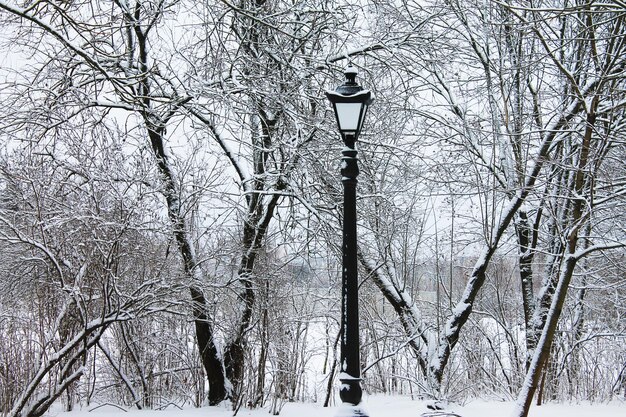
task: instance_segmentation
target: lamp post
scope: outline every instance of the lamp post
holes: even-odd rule
[[[355,82],[357,72],[352,66],[345,70],[346,81],[334,91],[327,91],[326,95],[333,107],[341,136],[345,146],[342,152],[341,172],[344,191],[343,239],[342,254],[342,290],[340,376],[340,397],[344,405],[350,410],[347,416],[367,416],[359,406],[362,397],[360,359],[357,259],[356,191],[357,177],[359,173],[357,155],[355,145],[361,130],[368,106],[372,103],[371,93]]]

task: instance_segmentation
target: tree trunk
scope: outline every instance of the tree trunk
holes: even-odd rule
[[[519,271],[522,293],[523,307],[525,326],[528,329],[530,325],[533,312],[535,308],[533,285],[533,272],[532,265],[534,257],[535,249],[534,245],[536,241],[533,238],[533,231],[530,226],[527,214],[524,210],[519,210],[515,224],[515,228],[517,233],[519,253],[518,257]]]
[[[594,96],[587,114],[585,131],[582,142],[572,191],[573,195],[577,197],[572,204],[570,227],[571,229],[566,237],[567,251],[562,271],[560,275],[542,333],[532,360],[521,392],[518,398],[518,404],[513,417],[527,417],[539,380],[548,360],[558,321],[564,305],[568,289],[578,258],[575,254],[577,248],[579,231],[582,226],[583,210],[585,201],[581,198],[585,186],[590,146],[596,117],[595,111],[599,101],[598,96]]]
[[[148,132],[151,143],[164,184],[164,193],[167,203],[168,213],[179,250],[183,259],[184,272],[192,283],[203,281],[197,266],[196,254],[188,236],[188,232],[185,220],[181,212],[180,202],[178,199],[179,191],[175,181],[173,173],[164,149],[164,140],[165,126],[151,126],[146,115],[146,122],[148,126]],[[208,400],[210,405],[216,405],[228,397],[223,363],[218,353],[214,339],[214,334],[212,325],[208,315],[208,304],[202,290],[194,284],[190,284],[189,288],[192,302],[192,312],[194,319],[197,341],[202,363],[208,378],[209,388]]]

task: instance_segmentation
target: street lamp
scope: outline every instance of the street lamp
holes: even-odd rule
[[[359,406],[362,397],[360,359],[357,259],[356,191],[357,177],[359,173],[357,155],[355,144],[362,127],[368,107],[372,103],[371,93],[355,82],[357,72],[352,66],[345,70],[346,81],[334,91],[327,91],[326,95],[333,107],[341,135],[345,145],[342,154],[341,172],[344,191],[343,239],[342,254],[342,289],[340,377],[340,397],[344,405],[350,410],[347,416],[367,416]]]

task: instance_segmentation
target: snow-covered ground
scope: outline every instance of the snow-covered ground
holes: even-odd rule
[[[126,412],[113,406],[102,406],[97,409],[93,406],[69,413],[57,412],[49,412],[47,416],[64,417],[172,417],[230,417],[234,414],[226,407],[212,407],[181,409],[172,407],[159,411],[146,411],[130,410]],[[591,404],[587,403],[567,404],[548,404],[540,407],[532,406],[529,417],[626,417],[626,402],[615,401],[609,404]],[[427,409],[425,401],[413,401],[409,398],[393,396],[374,396],[364,399],[364,408],[370,417],[420,417],[424,413],[433,412]],[[509,417],[515,405],[511,402],[489,402],[477,400],[461,406],[452,406],[447,409],[462,417]],[[279,416],[286,417],[335,417],[341,414],[340,407],[324,408],[316,404],[286,403]],[[265,417],[269,415],[267,409],[254,410],[240,409],[237,415],[243,417]]]

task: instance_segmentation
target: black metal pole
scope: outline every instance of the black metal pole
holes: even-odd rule
[[[340,391],[340,397],[344,405],[355,406],[360,404],[362,398],[360,360],[359,319],[358,296],[357,251],[356,194],[357,177],[359,173],[357,154],[355,147],[356,140],[354,135],[343,135],[344,145],[341,170],[344,193],[343,237],[342,258],[342,313],[341,323],[342,329],[340,363],[341,372],[340,377],[341,386]],[[358,416],[365,416],[365,412],[353,406],[353,415]]]

